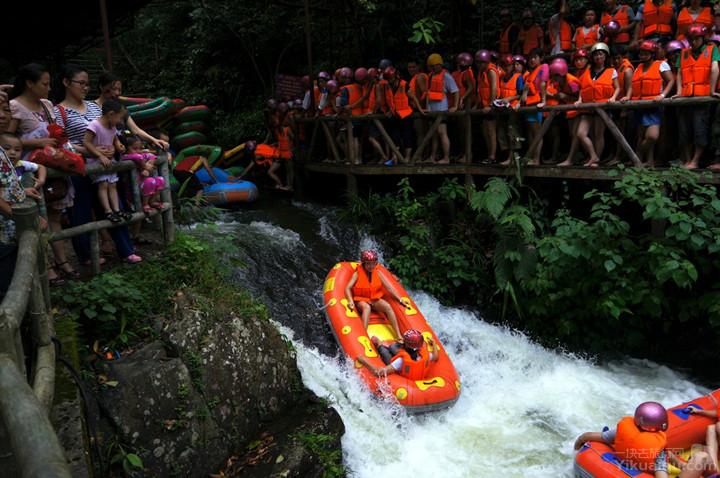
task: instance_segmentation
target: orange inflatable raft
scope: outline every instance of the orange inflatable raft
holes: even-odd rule
[[[720,403],[720,388],[712,393],[678,405],[668,410],[669,419],[667,435],[667,448],[673,450],[676,454],[681,455],[680,450],[686,450],[683,456],[687,457],[687,451],[693,444],[704,444],[707,426],[714,424],[716,420],[696,415],[689,415],[683,411],[690,405],[704,410],[717,410]],[[600,442],[588,442],[579,450],[575,457],[574,469],[576,478],[653,478],[655,474],[636,469],[620,462],[612,447]],[[677,468],[670,466],[670,476],[676,476],[680,472]]]
[[[406,308],[394,300],[388,300],[398,319],[401,331],[413,328],[419,330],[426,339],[432,338],[440,352],[439,360],[431,363],[427,375],[421,380],[411,380],[394,373],[386,377],[376,377],[355,359],[361,354],[376,367],[384,367],[383,363],[369,337],[376,336],[382,341],[389,341],[395,338],[390,325],[384,316],[375,313],[371,315],[367,331],[363,328],[362,320],[357,312],[348,308],[345,293],[346,286],[356,269],[361,265],[357,262],[342,262],[337,264],[330,270],[324,285],[324,298],[326,317],[337,340],[346,355],[355,361],[355,368],[374,394],[381,396],[392,394],[397,402],[411,413],[422,413],[451,407],[459,397],[461,385],[456,370],[438,338],[396,277],[380,264],[374,269],[391,284],[400,296],[410,300],[410,306]]]

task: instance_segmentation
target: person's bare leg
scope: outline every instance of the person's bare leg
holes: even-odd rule
[[[450,161],[449,157],[450,151],[450,142],[447,131],[447,124],[440,124],[438,128],[438,133],[440,137],[443,153],[443,158],[438,163],[444,164],[448,164]]]
[[[605,142],[604,136],[606,127],[604,122],[598,117],[593,119],[594,124],[593,127],[593,138],[595,151],[599,161],[600,159],[601,161],[604,150]]]
[[[108,183],[108,200],[110,204],[111,209],[116,212],[120,210],[119,205],[119,199],[117,191],[116,183]]]
[[[654,125],[646,128],[645,132],[644,139],[639,149],[638,156],[640,156],[641,161],[645,158],[643,164],[649,167],[654,167],[654,154],[655,146],[659,137],[660,127],[659,125]]]
[[[699,163],[702,156],[705,148],[696,145],[694,153],[691,161],[684,166],[687,169],[695,169],[699,168]]]
[[[99,182],[98,185],[98,197],[104,213],[108,213],[112,212],[109,200],[108,189],[109,184],[106,182]]]
[[[685,465],[678,478],[699,478],[704,476],[705,472],[710,470],[712,463],[708,453],[704,451],[696,452]]]
[[[54,262],[65,272],[74,273],[74,269],[69,265],[65,249],[66,240],[54,241],[50,243],[53,254]],[[48,221],[49,227],[51,232],[56,233],[60,232],[62,230],[61,219],[61,212],[55,209],[47,208]]]
[[[276,189],[285,189],[285,188],[280,179],[275,172],[280,168],[281,163],[277,160],[273,161],[273,162],[268,170],[268,176],[274,181],[276,185]]]
[[[371,137],[368,140],[377,154],[381,157],[382,161],[383,162],[387,161],[388,158],[380,143],[375,138]]]
[[[360,310],[362,322],[365,329],[367,331],[371,311],[371,307],[368,303],[364,302],[356,302],[356,307]]]
[[[392,308],[388,302],[383,299],[378,299],[372,306],[374,310],[381,313],[385,315],[390,322],[393,329],[398,339],[402,338],[402,334],[399,328],[397,318]]]
[[[488,161],[493,162],[496,160],[497,146],[497,126],[496,121],[484,120],[483,125],[483,135],[486,145],[488,153],[487,158]]]
[[[593,125],[592,118],[585,117],[580,118],[577,130],[577,137],[580,143],[586,151],[590,158],[584,165],[587,166],[594,166],[598,164],[599,160],[598,156],[595,151],[592,140],[589,137],[589,133],[590,129]]]
[[[574,158],[577,152],[579,145],[579,139],[577,133],[579,122],[579,118],[573,118],[568,121],[570,121],[571,145],[569,150],[568,155],[564,161],[558,164],[558,166],[572,166]]]
[[[540,155],[542,148],[543,142],[541,139],[536,148],[532,151],[528,150],[527,155],[530,159],[528,164],[535,165],[540,165]],[[529,134],[529,143],[533,142],[538,134],[540,129],[541,123],[537,122],[527,123]]]
[[[712,464],[713,469],[712,471],[716,473],[720,471],[720,466],[718,463],[718,434],[720,434],[720,423],[716,423],[715,425],[710,425],[707,430],[706,437],[706,445],[710,460]]]

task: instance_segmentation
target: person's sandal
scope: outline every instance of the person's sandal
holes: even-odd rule
[[[130,221],[132,218],[132,213],[128,211],[119,211],[116,213],[122,220],[126,221]]]
[[[135,254],[132,254],[124,258],[124,261],[128,263],[133,264],[138,263],[142,261],[141,257]]]
[[[110,212],[105,214],[105,218],[108,220],[112,223],[116,224],[122,222],[122,220],[119,215],[115,212]]]
[[[62,286],[66,284],[66,280],[56,271],[55,270],[56,277],[48,279],[50,287],[57,287]]]
[[[72,268],[68,261],[65,261],[61,263],[55,263],[54,269],[57,274],[73,280],[80,278],[80,273]],[[62,267],[67,264],[70,268],[70,270],[67,270]]]

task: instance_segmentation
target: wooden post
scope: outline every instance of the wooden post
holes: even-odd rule
[[[99,260],[100,256],[99,233],[97,230],[92,230],[90,233],[90,241],[91,263],[91,271],[94,276],[100,274],[100,264]]]
[[[130,175],[133,204],[135,212],[139,212],[143,210],[142,207],[142,203],[141,194],[138,181],[138,176],[135,171],[131,171],[129,175]]]
[[[467,110],[466,111],[463,119],[465,126],[465,163],[472,163],[472,120],[471,116]]]
[[[351,166],[356,164],[355,157],[356,152],[354,147],[355,145],[353,139],[353,128],[352,121],[349,119],[346,120],[347,146],[347,158]]]
[[[101,22],[103,34],[104,46],[106,58],[106,66],[107,71],[112,72],[112,55],[110,43],[109,23],[108,20],[106,0],[99,0],[100,8]]]
[[[318,123],[323,124],[323,122],[317,119],[313,124],[313,131],[309,147],[305,156],[305,158],[303,158],[304,162],[308,162],[312,161],[313,155],[315,148],[319,128]]]
[[[620,131],[619,129],[605,111],[599,108],[595,108],[595,111],[605,123],[615,138],[636,167],[642,167],[642,163],[640,162],[639,158]]]
[[[380,121],[377,119],[373,119],[372,121],[390,147],[393,152],[397,158],[398,162],[400,163],[404,160],[404,156],[402,155],[400,151],[394,143],[392,139],[387,132]]]
[[[531,155],[549,129],[553,120],[558,113],[557,111],[550,111],[548,117],[544,120],[542,125],[537,134],[528,148],[526,154],[526,160]]]
[[[320,121],[323,130],[327,140],[328,145],[334,158],[337,163],[341,163],[342,161],[338,151],[335,143],[335,139],[326,123],[322,121]]]
[[[428,143],[436,132],[442,120],[442,115],[438,115],[415,152],[412,157],[412,164],[416,163],[420,158],[424,150]]]

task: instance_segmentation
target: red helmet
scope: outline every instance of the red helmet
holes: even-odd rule
[[[501,65],[505,66],[512,65],[514,61],[512,55],[508,54],[504,55],[502,55],[499,60]]]
[[[365,250],[361,252],[361,262],[377,262],[378,260],[378,256],[376,251],[372,250]]]
[[[693,24],[688,28],[687,33],[687,38],[694,38],[700,36],[705,36],[709,33],[707,27],[703,24]]]
[[[367,79],[368,75],[368,71],[365,67],[360,67],[355,70],[354,74],[354,78],[356,82],[361,82]]]
[[[352,70],[348,67],[344,67],[340,69],[340,78],[344,78],[348,79],[352,78],[353,74]]]
[[[482,48],[475,53],[475,61],[479,63],[482,62],[491,62],[492,58],[491,52]]]
[[[639,48],[640,51],[646,51],[650,52],[655,53],[657,49],[657,44],[653,41],[649,40],[645,40],[640,43]]]
[[[371,79],[377,79],[379,75],[378,70],[377,68],[372,67],[367,70],[368,77]]]
[[[666,431],[668,426],[668,416],[667,411],[660,403],[651,401],[649,402],[644,402],[637,407],[634,414],[634,422],[636,426],[642,430],[651,432]]]
[[[383,76],[387,79],[394,79],[394,78],[396,74],[396,70],[393,66],[389,66],[385,68],[383,72]]]
[[[587,50],[583,48],[584,49],[579,49],[575,51],[572,57],[573,61],[578,58],[584,58],[589,59],[589,54]]]
[[[403,333],[403,340],[405,344],[409,347],[413,349],[420,349],[424,343],[424,339],[422,334],[418,330],[414,329],[409,329]]]
[[[330,93],[334,93],[337,92],[338,88],[338,83],[334,80],[329,80],[326,86],[328,90]]]
[[[462,66],[466,67],[472,65],[473,61],[473,60],[472,56],[468,53],[467,52],[463,52],[458,55],[457,59],[457,63],[461,66]]]
[[[252,140],[248,140],[250,141],[245,142],[245,149],[252,152],[253,151],[256,149],[256,141]]]
[[[549,71],[550,75],[554,75],[565,76],[568,72],[568,67],[567,63],[564,59],[560,58],[555,58],[549,66]]]
[[[666,46],[666,53],[669,54],[682,50],[685,47],[682,42],[675,40],[671,40]]]
[[[610,21],[604,25],[602,27],[603,34],[609,36],[613,36],[619,33],[621,28],[620,24],[616,21],[612,20]]]
[[[526,59],[523,55],[517,54],[513,56],[512,57],[512,61],[515,62],[521,63],[523,65],[527,64],[526,63]]]

